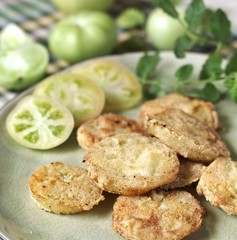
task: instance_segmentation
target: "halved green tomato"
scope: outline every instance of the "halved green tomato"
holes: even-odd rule
[[[102,111],[104,106],[105,100],[104,93],[100,87],[85,76],[69,73],[60,73],[62,74],[53,75],[44,80],[36,86],[33,95],[39,95],[44,96],[56,99],[64,104],[73,114],[75,123],[75,127],[79,126],[82,123],[91,118],[98,116]]]
[[[97,59],[95,60],[90,60],[82,64],[76,66],[72,68],[72,73],[82,74],[88,77],[100,86],[104,91],[106,99],[105,107],[105,111],[121,111],[133,107],[141,100],[142,96],[142,90],[141,85],[138,78],[131,70],[127,68],[123,65],[113,60],[105,59]]]
[[[6,51],[13,50],[19,46],[23,44],[28,44],[33,43],[33,39],[23,30],[17,25],[13,23],[9,23],[7,26],[2,29],[0,36],[0,46],[2,50]]]
[[[23,98],[14,108],[7,117],[6,122],[6,128],[9,134],[15,141],[24,146],[28,148],[37,149],[48,149],[53,148],[61,144],[67,140],[71,133],[74,127],[74,120],[72,115],[70,111],[62,104],[54,100],[45,97],[29,95]]]
[[[34,43],[24,44],[11,51],[4,51],[0,52],[0,86],[1,86],[7,89],[16,90],[21,90],[28,87],[32,85],[41,79],[45,74],[49,59],[49,55],[46,48],[40,44]]]
[[[32,85],[43,77],[46,71],[49,59],[49,54],[47,50],[44,46],[33,41],[33,39],[23,30],[18,26],[16,24],[10,23],[1,31],[0,38],[0,86],[12,90],[21,90],[28,87]]]

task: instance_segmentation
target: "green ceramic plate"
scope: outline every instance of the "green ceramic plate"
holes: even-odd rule
[[[8,135],[5,128],[5,120],[8,113],[21,97],[29,93],[29,90],[16,98],[8,104],[5,108],[1,110],[0,119],[0,235],[7,239],[16,240],[25,239],[44,240],[48,239],[53,240],[73,240],[77,239],[86,240],[92,240],[96,239],[100,240],[123,239],[111,229],[111,213],[113,204],[116,196],[105,194],[106,200],[90,211],[74,215],[59,215],[45,212],[37,207],[30,197],[27,185],[28,178],[36,168],[54,161],[59,161],[70,164],[81,166],[86,166],[82,162],[84,151],[78,147],[76,140],[76,134],[74,133],[69,140],[59,147],[51,150],[43,151],[39,151],[27,149],[14,142]],[[221,210],[212,206],[201,197],[201,201],[207,212],[203,226],[200,230],[185,239],[194,240],[237,240],[237,217],[233,216],[229,216]],[[223,137],[232,152],[233,159],[237,159],[237,105],[225,100],[217,105],[222,125],[225,129]],[[177,66],[187,63],[192,63],[196,65],[197,71],[207,56],[196,54],[188,54],[187,58],[177,61],[171,52],[162,54],[162,61],[158,69],[161,75],[167,79],[171,79]],[[121,62],[130,68],[134,69],[138,60],[141,55],[138,53],[110,57]],[[139,108],[123,113],[127,116],[137,118],[139,113]]]

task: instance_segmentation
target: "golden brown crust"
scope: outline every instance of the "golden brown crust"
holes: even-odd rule
[[[135,132],[142,133],[144,132],[138,123],[134,120],[123,116],[110,113],[106,114],[104,114],[99,116],[99,117],[89,120],[80,126],[77,131],[77,140],[80,146],[85,149],[87,150],[92,147],[93,144],[100,141],[105,138],[113,136],[120,133],[130,133]]]
[[[237,163],[228,158],[218,158],[213,162],[203,171],[200,179],[197,186],[197,190],[198,194],[203,195],[209,202],[215,206],[219,207],[224,210],[227,214],[231,215],[237,215]]]
[[[157,137],[164,143],[173,149],[179,154],[185,158],[189,158],[191,160],[205,162],[210,162],[220,156],[229,156],[230,154],[227,148],[224,143],[220,138],[215,131],[204,125],[201,121],[194,117],[178,109],[166,109],[161,112],[151,116],[147,116],[146,121],[146,128],[149,133]]]
[[[88,165],[88,171],[91,178],[97,183],[99,187],[106,191],[113,193],[125,195],[138,195],[160,186],[170,183],[176,179],[179,169],[179,161],[175,152],[155,138],[142,135],[138,133],[133,133],[129,134],[120,134],[105,139],[94,145],[85,155],[85,160]]]
[[[166,240],[177,240],[182,239],[192,233],[199,229],[202,223],[202,216],[204,211],[200,204],[190,193],[183,191],[172,191],[170,192],[154,192],[150,197],[144,196],[136,196],[130,197],[120,196],[114,204],[112,218],[112,228],[126,239],[135,240],[155,240],[159,239]]]
[[[215,106],[210,102],[206,102],[199,99],[189,97],[176,93],[172,93],[160,98],[153,100],[148,101],[143,104],[141,108],[140,119],[142,126],[145,120],[145,116],[148,115],[152,116],[154,114],[158,113],[163,110],[169,108],[176,108],[182,110],[187,113],[197,118],[210,127],[210,128],[215,129],[219,128],[219,122],[217,113],[215,109]]]
[[[40,208],[50,212],[66,214],[74,214],[83,211],[90,210],[93,206],[98,204],[100,201],[104,200],[104,196],[102,194],[102,190],[89,178],[86,170],[79,167],[66,165],[57,161],[52,163],[41,167],[37,169],[30,177],[28,182],[29,188],[32,198]]]
[[[183,187],[188,186],[195,182],[196,182],[200,179],[202,171],[207,167],[203,164],[203,163],[191,161],[190,160],[179,157],[180,163],[179,173],[177,179],[173,182],[163,187],[163,189],[174,189]]]

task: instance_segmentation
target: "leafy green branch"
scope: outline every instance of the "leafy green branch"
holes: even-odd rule
[[[192,64],[187,64],[178,68],[175,73],[175,80],[172,91],[174,91],[211,101],[216,102],[221,99],[221,97],[227,93],[231,99],[237,103],[237,56],[236,49],[232,49],[234,54],[231,58],[224,60],[228,63],[223,68],[223,63],[224,59],[222,55],[222,49],[230,46],[231,30],[231,23],[225,13],[221,9],[211,12],[206,8],[202,0],[193,0],[187,7],[185,12],[184,21],[180,16],[173,3],[171,0],[154,0],[155,5],[161,8],[173,18],[179,21],[185,29],[185,34],[179,37],[175,43],[174,52],[177,58],[181,58],[185,57],[186,52],[191,50],[193,46],[193,41],[196,41],[196,45],[204,45],[211,44],[214,50],[208,56],[202,67],[197,79],[190,79],[194,68]],[[156,67],[161,60],[158,50],[156,53],[150,55],[147,53],[141,58],[137,66],[137,73],[141,80],[142,85],[145,98],[149,99],[157,97],[164,94],[167,90],[165,88],[165,84],[155,72]],[[225,88],[225,92],[221,91],[217,86],[220,81]]]

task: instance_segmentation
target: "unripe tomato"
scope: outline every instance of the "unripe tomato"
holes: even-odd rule
[[[170,16],[161,9],[159,8],[155,8],[149,15],[146,24],[146,32],[148,40],[157,48],[161,50],[169,50],[174,48],[175,42],[177,38],[185,34],[186,30],[178,20]],[[181,19],[185,18],[184,17],[184,11],[180,9],[178,11],[180,15]]]
[[[117,42],[117,37],[116,26],[115,22],[108,14],[101,12],[86,11],[78,14],[67,17],[56,24],[49,36],[49,47],[53,54],[60,59],[66,60],[70,63],[75,63],[92,57],[109,54],[115,46]]]
[[[47,69],[48,64],[49,60],[49,54],[46,47],[33,41],[33,39],[22,29],[18,25],[11,23],[5,26],[1,32],[0,37],[0,86],[10,90],[22,90],[34,84],[38,81],[44,76]]]
[[[114,0],[52,0],[52,1],[55,5],[57,7],[62,11],[67,14],[73,14],[83,10],[105,10],[113,4]]]

